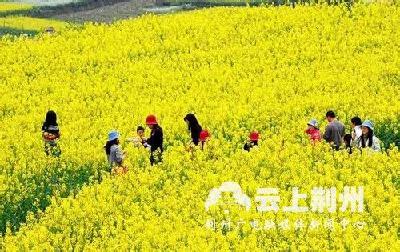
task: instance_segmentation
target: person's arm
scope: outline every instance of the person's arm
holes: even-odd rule
[[[380,142],[378,138],[374,136],[373,139],[373,143],[371,148],[375,151],[379,151],[381,150],[380,143]]]
[[[332,127],[329,125],[327,125],[325,129],[325,131],[323,137],[326,141],[330,141],[332,136]]]
[[[121,147],[119,145],[116,149],[115,155],[116,163],[120,166],[122,166],[124,157],[124,154]]]

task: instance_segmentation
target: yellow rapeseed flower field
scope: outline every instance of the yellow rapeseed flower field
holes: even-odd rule
[[[0,2],[0,13],[4,12],[13,11],[28,10],[32,8],[32,5],[24,3],[18,3],[10,2],[12,3],[6,2]]]
[[[6,17],[0,18],[0,26],[17,29],[34,31],[43,32],[49,27],[53,27],[55,31],[59,31],[67,27],[68,25],[66,22],[55,20],[39,18],[26,17],[22,16],[8,16]]]
[[[0,251],[37,250],[205,250],[400,250],[399,233],[400,154],[396,146],[400,121],[400,12],[397,6],[372,5],[354,5],[351,12],[344,6],[319,6],[291,8],[216,8],[161,16],[147,15],[113,24],[87,24],[82,28],[67,29],[53,35],[44,34],[31,38],[1,38],[0,43],[0,146],[0,230],[4,235],[0,243]],[[350,118],[357,115],[375,122],[376,134],[386,149],[382,152],[356,151],[350,156],[345,150],[334,152],[325,142],[312,146],[304,132],[307,122],[312,118],[318,119],[323,130],[325,112],[330,109],[335,110],[350,132]],[[362,211],[339,210],[341,196],[334,211],[284,212],[283,207],[293,204],[292,188],[296,187],[308,197],[299,201],[299,205],[311,207],[314,203],[310,196],[315,187],[336,188],[339,196],[348,186],[363,187]],[[136,127],[143,124],[147,114],[156,114],[164,131],[164,155],[162,164],[150,167],[147,149],[136,148],[125,140],[135,134]],[[122,147],[127,153],[128,174],[120,176],[109,176],[103,147],[110,129],[120,130]],[[62,153],[61,158],[49,158],[45,156],[40,130],[46,112],[51,109],[57,111],[61,133],[60,146]],[[249,209],[228,204],[225,198],[216,206],[206,209],[205,204],[211,190],[227,181],[236,182],[251,202]],[[186,144],[191,139],[182,117],[194,111],[202,126],[212,133],[204,151],[186,152]],[[257,207],[258,188],[279,188],[279,212],[260,212]],[[252,129],[261,133],[260,146],[250,152],[242,151],[243,145]],[[218,224],[210,229],[209,220]]]

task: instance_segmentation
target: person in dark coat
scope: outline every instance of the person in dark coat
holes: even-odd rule
[[[158,163],[162,161],[163,143],[163,132],[162,128],[158,125],[157,118],[153,115],[148,115],[146,119],[146,124],[151,130],[150,136],[147,140],[147,145],[149,146],[151,154],[150,155],[150,161],[151,165],[153,165]]]
[[[60,137],[61,134],[58,126],[56,113],[51,110],[46,113],[46,117],[45,121],[42,126],[42,137],[44,141],[44,145],[46,155],[49,156],[58,157],[61,155],[61,151],[58,145],[58,141]]]
[[[191,133],[191,138],[194,145],[197,146],[199,143],[200,132],[202,131],[202,128],[194,114],[187,114],[184,118],[184,120],[187,124],[188,125],[188,129]]]

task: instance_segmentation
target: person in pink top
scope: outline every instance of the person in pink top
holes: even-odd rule
[[[308,127],[305,132],[305,133],[309,135],[310,139],[313,143],[321,141],[321,135],[320,131],[318,127],[318,122],[316,119],[312,119],[307,125],[308,125]]]

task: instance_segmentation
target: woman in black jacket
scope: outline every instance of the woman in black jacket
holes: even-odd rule
[[[196,146],[198,145],[199,141],[200,132],[202,131],[202,128],[199,123],[197,119],[194,114],[187,114],[184,118],[184,120],[187,124],[188,125],[188,129],[191,133],[191,136],[193,144]]]
[[[44,141],[45,145],[45,152],[47,156],[59,157],[61,155],[61,151],[58,145],[58,141],[61,135],[57,121],[57,116],[55,112],[51,110],[46,113],[46,117],[45,121],[42,126],[42,137]]]
[[[147,144],[150,148],[150,161],[151,165],[157,164],[157,163],[162,161],[163,143],[163,133],[162,129],[158,124],[156,117],[153,115],[148,115],[146,119],[146,124],[151,130],[151,134],[149,138],[147,140]]]

